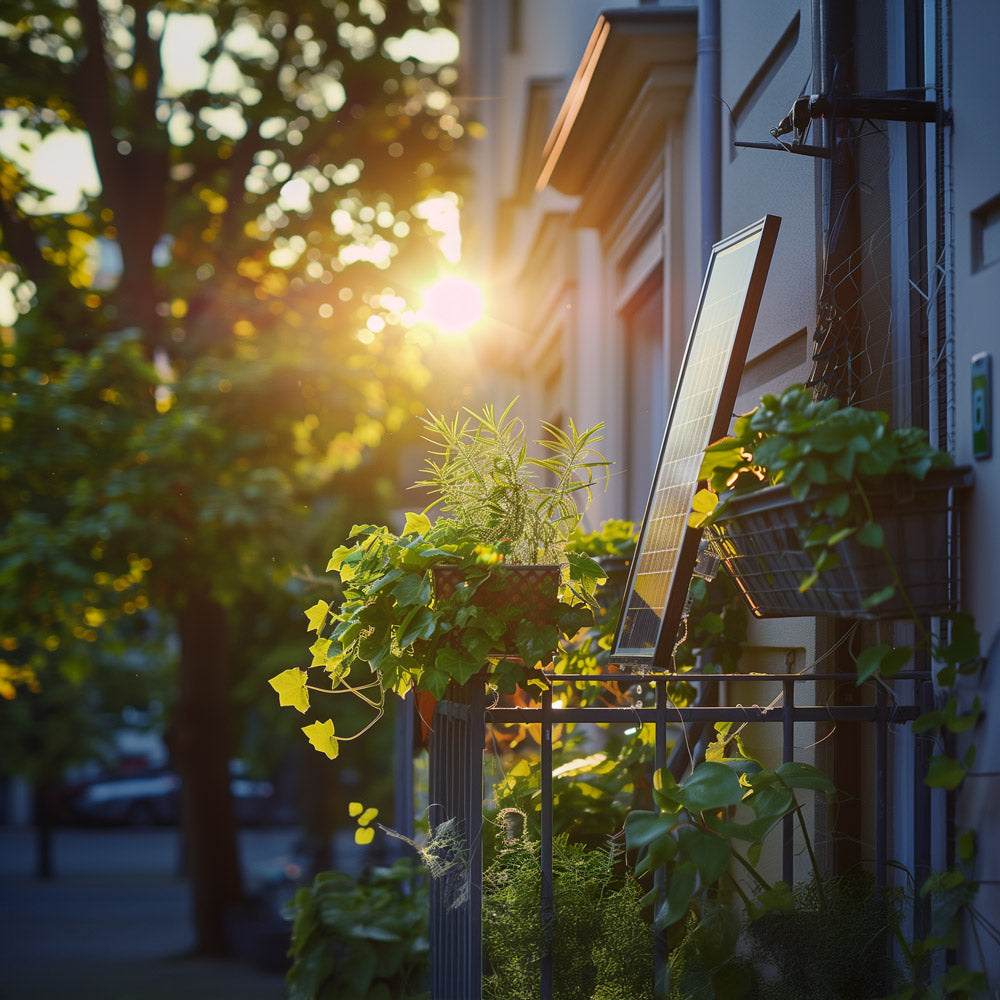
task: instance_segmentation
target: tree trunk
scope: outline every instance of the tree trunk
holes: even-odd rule
[[[225,918],[228,910],[242,898],[242,884],[229,773],[230,746],[227,674],[228,642],[225,611],[219,603],[207,596],[193,596],[177,611],[180,639],[179,699],[171,737],[171,751],[182,778],[181,804],[187,868],[192,887],[198,953],[217,956],[226,952]]]

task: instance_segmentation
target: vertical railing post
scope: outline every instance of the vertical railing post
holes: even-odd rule
[[[782,762],[790,762],[794,755],[795,693],[793,680],[789,677],[782,679],[783,688],[782,745]],[[794,825],[793,814],[789,813],[783,820],[782,878],[789,886],[794,883]]]
[[[655,682],[656,712],[654,738],[654,768],[657,773],[667,765],[667,747],[666,738],[667,716],[667,681],[660,679]],[[654,931],[654,994],[658,1000],[663,1000],[666,995],[666,969],[668,954],[667,936],[664,931]],[[653,912],[657,912],[664,901],[666,885],[666,877],[665,866],[661,866],[654,872],[654,885],[656,892],[656,905]]]
[[[887,701],[885,689],[881,684],[876,684],[876,701],[875,770],[876,774],[875,805],[875,874],[876,884],[880,889],[886,886],[888,850],[888,744]]]
[[[541,961],[541,1000],[551,1000],[553,988],[553,937],[554,923],[553,874],[553,800],[552,777],[552,688],[548,685],[542,693],[541,754],[541,894],[540,904],[541,924],[545,945]]]
[[[467,984],[469,1000],[479,1000],[482,992],[482,884],[483,862],[482,850],[483,810],[483,756],[485,741],[485,684],[483,678],[477,677],[470,680],[469,711],[467,730],[468,775],[466,808],[467,836],[469,844],[468,896],[467,909],[468,975]]]

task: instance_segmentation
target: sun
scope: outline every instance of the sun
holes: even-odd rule
[[[464,333],[482,317],[484,309],[484,301],[481,289],[474,283],[458,276],[448,276],[438,281],[424,292],[422,308],[419,313],[420,319],[446,334],[456,335]]]

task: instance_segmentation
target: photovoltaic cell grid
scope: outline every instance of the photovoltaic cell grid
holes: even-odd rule
[[[727,431],[780,219],[768,217],[714,246],[671,406],[659,459],[618,626],[612,659],[658,661],[670,650],[682,609],[701,534],[687,527],[705,447]]]

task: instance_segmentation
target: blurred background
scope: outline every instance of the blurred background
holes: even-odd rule
[[[3,997],[100,996],[281,996],[289,929],[279,910],[296,888],[330,866],[360,874],[386,850],[356,846],[347,804],[357,798],[391,822],[393,725],[379,726],[358,749],[348,742],[335,766],[308,746],[295,713],[280,709],[267,678],[303,662],[309,644],[303,612],[323,590],[326,560],[356,522],[387,521],[422,503],[404,492],[422,461],[417,415],[475,403],[483,359],[461,333],[482,311],[480,292],[461,275],[462,142],[477,126],[458,111],[454,6],[433,0],[298,0],[295,4],[38,0],[0,3],[0,453],[0,938]],[[323,707],[341,731],[360,729],[353,705]]]

